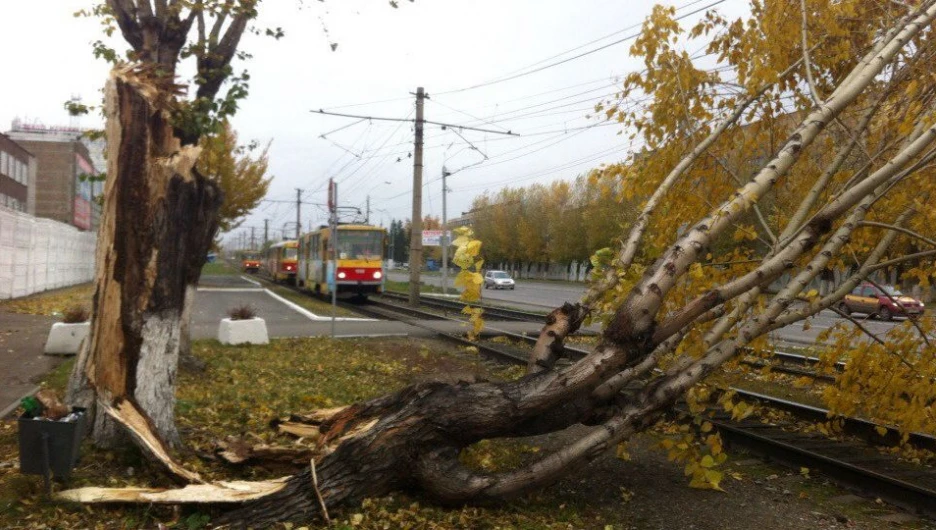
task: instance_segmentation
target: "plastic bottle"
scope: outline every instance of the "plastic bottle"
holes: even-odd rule
[[[27,396],[21,400],[21,405],[24,410],[24,416],[27,418],[36,418],[41,416],[43,411],[43,405],[33,396]]]

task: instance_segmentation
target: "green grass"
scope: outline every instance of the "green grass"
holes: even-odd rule
[[[237,275],[241,272],[225,261],[219,259],[214,262],[205,264],[202,269],[201,274],[204,275]]]

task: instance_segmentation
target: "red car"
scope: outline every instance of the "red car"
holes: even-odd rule
[[[862,283],[843,299],[839,306],[840,310],[847,314],[854,312],[877,316],[883,320],[891,320],[895,316],[906,316],[914,319],[924,312],[924,305],[920,300],[905,295],[893,287],[884,286],[883,291],[871,283]]]

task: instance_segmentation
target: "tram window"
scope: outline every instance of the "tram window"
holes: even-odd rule
[[[382,258],[383,242],[383,233],[378,231],[342,231],[339,236],[338,247],[339,245],[339,253],[343,259],[357,259],[378,260]]]
[[[297,258],[298,254],[297,248],[287,248],[285,249],[284,250],[284,259],[295,259]]]

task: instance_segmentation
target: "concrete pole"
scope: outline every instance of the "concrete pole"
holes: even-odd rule
[[[410,306],[417,306],[419,302],[420,284],[420,272],[422,261],[422,220],[421,205],[422,195],[423,143],[424,113],[424,101],[425,95],[423,87],[418,87],[416,94],[416,108],[414,154],[413,193],[410,252],[409,262],[410,266],[409,301]]]
[[[297,193],[296,208],[297,208],[296,215],[296,235],[295,239],[298,240],[300,236],[301,226],[301,197],[302,189],[296,188]],[[285,239],[285,232],[284,237]]]
[[[444,165],[442,171],[442,235],[440,240],[442,247],[442,278],[441,285],[443,294],[446,294],[448,271],[448,256],[449,244],[447,236],[447,188],[446,179],[449,174]]]

